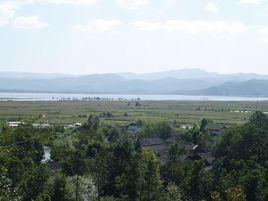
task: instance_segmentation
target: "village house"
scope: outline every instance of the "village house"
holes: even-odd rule
[[[139,140],[139,142],[142,148],[146,149],[150,149],[154,151],[155,152],[157,156],[160,161],[167,161],[169,160],[168,153],[168,148],[165,141],[162,139],[158,137],[154,137],[150,138],[143,138]]]
[[[32,123],[33,127],[38,128],[49,128],[50,126],[50,124],[48,123],[33,123],[33,125]]]
[[[137,132],[138,131],[138,127],[136,123],[132,123],[128,125],[125,127],[125,128],[127,132]]]
[[[73,124],[75,125],[73,126],[77,127],[81,127],[82,125],[82,123],[77,122]]]
[[[8,123],[9,127],[13,128],[16,127],[17,127],[21,124],[23,124],[23,122],[19,121],[13,121],[15,122],[10,122]]]
[[[207,129],[211,135],[219,135],[223,133],[226,128],[227,127],[223,124],[208,124]]]
[[[170,160],[169,156],[169,152],[168,150],[169,146],[176,143],[180,140],[180,136],[178,135],[176,136],[172,136],[172,137],[165,140],[162,139],[158,137],[144,138],[140,139],[139,142],[142,148],[146,149],[150,149],[154,151],[158,157],[159,161],[168,161]],[[181,161],[190,160],[204,160],[205,163],[207,167],[210,167],[215,159],[210,152],[208,152],[201,147],[202,146],[191,144],[193,143],[186,143],[188,144],[184,144],[184,148],[185,154],[183,154],[180,158]]]
[[[190,146],[192,147],[189,151],[189,146],[188,149],[188,154],[185,158],[184,160],[203,160],[205,162],[206,166],[211,166],[215,159],[210,152],[205,151],[202,147],[198,145]]]
[[[178,142],[180,139],[181,141],[181,135],[180,135],[176,134],[178,135],[173,135],[169,138],[164,141],[168,144],[174,144]]]
[[[157,155],[158,159],[161,161],[168,161],[169,159],[168,149],[171,144],[175,144],[176,143],[180,140],[180,136],[178,135],[174,135],[169,138],[165,140],[164,140],[159,137],[143,138],[139,140],[141,147],[145,149],[150,149],[154,151]]]
[[[188,129],[192,129],[193,127],[193,125],[180,125],[180,128],[183,129],[187,130]]]

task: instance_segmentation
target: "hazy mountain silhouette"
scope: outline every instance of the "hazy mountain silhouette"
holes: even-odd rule
[[[198,69],[184,69],[182,70],[177,70],[154,73],[138,74],[130,73],[108,74],[97,74],[78,76],[62,74],[49,74],[27,73],[20,73],[4,72],[0,73],[0,91],[22,91],[55,92],[95,93],[141,93],[172,94],[192,94],[215,95],[238,96],[268,96],[265,90],[268,86],[268,75],[248,74],[226,74],[212,73]]]
[[[258,80],[254,79],[249,81],[241,82],[229,82],[217,87],[212,87],[202,90],[187,93],[189,94],[198,95],[206,95],[227,96],[244,96],[253,97],[251,96],[260,97],[268,97],[268,80]]]

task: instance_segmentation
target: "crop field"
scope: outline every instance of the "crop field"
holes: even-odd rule
[[[122,125],[135,121],[139,119],[147,121],[160,121],[165,120],[176,126],[188,124],[193,124],[199,122],[203,118],[211,119],[216,123],[223,123],[228,125],[235,124],[240,124],[247,121],[252,112],[259,110],[264,112],[268,112],[268,102],[235,102],[191,101],[140,101],[138,105],[137,102],[125,101],[46,101],[26,102],[14,101],[0,102],[0,119],[3,121],[8,121],[27,120],[43,115],[38,121],[42,122],[57,123],[64,125],[72,124],[78,122],[85,122],[89,114],[99,114],[102,123]],[[108,111],[111,115],[105,115]]]

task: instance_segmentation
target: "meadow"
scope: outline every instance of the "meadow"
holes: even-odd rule
[[[97,100],[95,101],[27,101],[23,102],[19,101],[4,101],[0,102],[0,119],[3,121],[13,121],[30,119],[41,115],[45,115],[38,121],[43,122],[56,123],[64,125],[72,124],[78,122],[85,122],[89,114],[97,114],[101,115],[101,121],[108,124],[120,125],[124,125],[140,119],[146,121],[161,121],[165,120],[175,126],[198,123],[203,118],[211,119],[216,123],[223,123],[227,125],[237,124],[241,124],[247,121],[252,112],[258,110],[264,112],[268,112],[268,102],[231,102],[209,101],[142,101],[138,102],[132,101],[105,101]],[[106,115],[107,112],[113,115]]]

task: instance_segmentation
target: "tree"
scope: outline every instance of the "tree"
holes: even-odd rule
[[[263,129],[268,130],[268,119],[267,114],[266,116],[263,112],[257,111],[251,115],[249,121],[249,122],[258,127]]]
[[[169,126],[168,122],[164,121],[165,122],[161,122],[157,124],[156,128],[156,132],[159,136],[160,138],[165,139],[169,138],[170,137],[172,133],[172,129],[170,125]]]
[[[151,123],[145,123],[140,131],[138,131],[138,135],[141,137],[149,137],[156,134],[155,131],[155,126]]]
[[[257,162],[263,165],[268,159],[268,151],[267,147],[268,143],[268,132],[262,129],[260,129],[255,126],[251,124],[247,123],[247,124],[240,126],[234,127],[227,130],[222,136],[221,140],[216,147],[215,153],[217,158],[223,158],[227,161],[234,160],[252,160]]]
[[[200,131],[202,132],[206,132],[207,127],[209,123],[213,122],[212,121],[207,119],[202,119],[200,123]]]
[[[1,176],[6,180],[6,184],[12,192],[12,199],[18,199],[17,194],[21,200],[39,199],[40,196],[45,195],[45,189],[47,180],[49,176],[47,168],[41,164],[41,160],[43,156],[42,136],[39,129],[36,129],[32,127],[31,123],[26,123],[20,125],[14,129],[7,128],[1,129],[0,136],[0,151],[4,149],[4,155],[2,152],[0,155],[0,169],[5,171],[4,174],[1,171]]]
[[[70,149],[67,156],[64,158],[63,165],[63,171],[66,175],[70,176],[77,175],[84,175],[87,171],[87,167],[86,154],[84,150],[76,149]]]
[[[169,183],[167,187],[167,189],[163,196],[163,201],[180,201],[184,200],[182,198],[182,194],[181,190],[177,185],[170,183]]]
[[[97,199],[98,195],[97,189],[91,177],[74,175],[76,176],[68,177],[67,176],[66,183],[67,193],[67,197],[72,201],[93,201]]]
[[[38,198],[39,196],[43,194],[46,188],[47,183],[49,176],[49,172],[45,166],[44,165],[40,165],[32,170],[28,171],[24,176],[20,185],[20,189],[22,190],[23,194],[23,201],[34,200]]]
[[[12,188],[12,182],[8,177],[7,173],[7,169],[4,167],[0,167],[0,200],[3,201],[17,201],[21,200],[22,197],[21,196],[19,193],[17,188]],[[0,150],[0,153],[3,154],[3,150]]]
[[[119,139],[120,135],[120,131],[116,128],[115,127],[111,127],[107,129],[106,128],[104,135],[105,133],[105,135],[110,143],[114,143],[115,142]]]
[[[230,187],[227,191],[226,189],[227,199],[229,201],[244,201],[248,200],[246,198],[246,196],[243,189],[240,187],[235,187],[231,188]]]
[[[140,119],[139,118],[136,122],[136,123],[138,127],[142,127],[144,124],[144,122]]]
[[[84,123],[83,128],[91,130],[96,130],[100,127],[99,126],[100,121],[98,116],[91,115],[90,114],[86,123]]]
[[[168,152],[169,150],[169,157],[172,162],[179,161],[182,154],[185,153],[185,149],[184,148],[181,144],[177,143],[173,144],[170,146]]]
[[[212,185],[212,175],[210,172],[206,172],[205,170],[205,166],[203,161],[188,161],[183,164],[183,172],[181,180],[179,184],[184,193],[183,197],[184,197],[185,200],[191,200],[195,201],[206,200],[210,197],[210,192],[213,190]]]
[[[251,201],[257,201],[266,200],[263,198],[267,198],[267,188],[268,184],[267,173],[267,169],[253,161],[247,160],[233,160],[226,164],[215,164],[215,180],[222,189],[226,190],[233,186],[235,187],[239,186],[242,188],[246,198],[246,200]],[[222,192],[220,193],[226,194],[226,192]]]
[[[55,175],[54,179],[53,183],[54,181],[53,188],[53,192],[51,198],[52,201],[67,201],[68,199],[66,195],[67,194],[66,183],[66,178],[64,176],[60,175]]]
[[[142,150],[140,158],[140,162],[139,166],[140,170],[140,176],[138,188],[138,193],[137,200],[148,201],[155,200],[159,200],[159,196],[161,191],[161,188],[160,171],[157,159],[153,151],[147,150]]]
[[[195,124],[193,128],[189,131],[192,139],[190,140],[195,144],[199,144],[197,145],[205,146],[206,142],[206,141],[208,138],[207,132],[204,129],[204,132],[198,124]]]
[[[34,129],[30,123],[25,123],[27,124],[21,124],[17,127],[14,129],[6,129],[4,133],[2,133],[3,137],[3,145],[12,145],[9,147],[15,147],[13,154],[14,154],[14,157],[17,157],[28,167],[35,164],[40,164],[41,161],[43,157],[44,153],[43,147],[41,141],[42,136],[39,130],[38,129]]]
[[[95,157],[92,160],[92,168],[93,176],[96,182],[97,187],[100,195],[105,196],[111,196],[118,197],[122,192],[121,188],[118,188],[117,185],[118,178],[125,174],[130,167],[131,161],[133,160],[133,156],[135,149],[134,143],[125,138],[121,139],[110,145],[110,147],[103,147],[99,149],[95,149],[96,152],[94,152]]]

